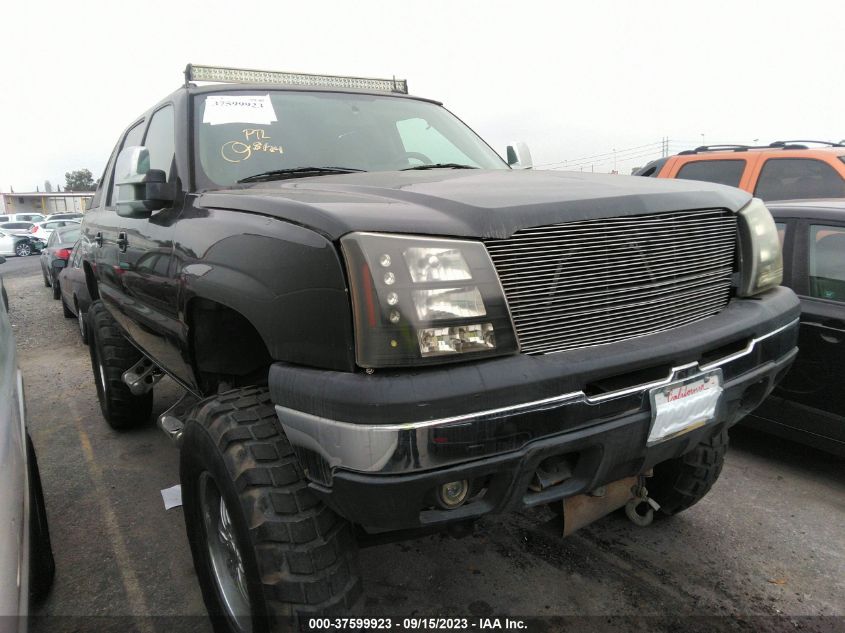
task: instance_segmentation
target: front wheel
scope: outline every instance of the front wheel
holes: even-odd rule
[[[140,396],[134,395],[122,379],[123,373],[138,362],[142,355],[124,336],[102,302],[98,300],[92,303],[88,313],[89,349],[98,398],[104,418],[112,428],[121,429],[137,426],[148,422],[152,411],[153,397],[152,390]]]
[[[20,257],[26,257],[32,254],[32,249],[30,245],[26,242],[21,242],[15,246],[15,254]]]
[[[654,469],[654,476],[646,481],[649,495],[660,504],[660,513],[664,515],[674,515],[694,505],[707,494],[720,475],[728,446],[728,431],[724,429],[715,435],[699,444],[691,451],[681,456],[659,464]]]
[[[187,534],[204,600],[217,633],[295,630],[305,617],[349,613],[361,591],[356,544],[349,524],[321,502],[310,490],[291,446],[279,426],[273,406],[266,389],[248,388],[232,391],[204,401],[193,413],[185,425],[179,463]]]

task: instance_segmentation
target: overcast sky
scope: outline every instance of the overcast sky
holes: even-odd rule
[[[747,143],[802,138],[837,140],[845,138],[844,1],[774,1],[568,2],[423,0],[417,2],[350,0],[339,2],[232,1],[58,2],[7,0],[0,11],[3,26],[0,59],[0,191],[28,191],[44,183],[63,184],[65,171],[88,167],[98,178],[117,137],[131,119],[180,85],[187,62],[261,69],[408,78],[411,93],[441,100],[502,153],[510,140],[528,141],[536,164],[563,162],[591,169],[588,156],[603,154],[592,168],[606,172],[613,168],[613,149],[622,174],[660,154],[660,138],[669,136],[672,151],[702,143]]]

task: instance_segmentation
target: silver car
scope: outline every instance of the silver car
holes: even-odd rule
[[[30,600],[45,596],[51,585],[55,569],[40,478],[34,449],[26,428],[22,377],[17,365],[15,343],[5,301],[0,301],[0,483],[0,594],[0,617],[28,615]],[[26,629],[26,619],[20,618],[11,620],[12,627],[16,622],[22,632]],[[0,257],[0,263],[4,263],[6,258]]]

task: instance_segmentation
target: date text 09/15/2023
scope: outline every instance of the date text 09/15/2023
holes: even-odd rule
[[[313,618],[309,619],[307,629],[311,631],[332,630],[408,630],[449,630],[460,631],[483,630],[527,630],[527,625],[522,619],[488,617],[468,618],[433,618],[411,617],[400,620],[389,618]]]

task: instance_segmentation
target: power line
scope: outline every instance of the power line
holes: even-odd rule
[[[548,163],[535,165],[538,167],[543,167],[552,165],[578,163],[594,158],[598,158],[606,156],[618,155],[647,147],[663,146],[663,140],[646,144],[598,154],[562,161],[556,161]]]
[[[576,169],[584,166],[609,164],[615,162],[626,162],[649,156],[662,156],[662,149],[655,148],[653,149],[645,150],[622,156],[612,156],[599,160],[587,160],[579,162],[568,162],[565,164],[560,164],[556,167],[549,167],[549,169],[560,170],[565,170]]]
[[[642,149],[638,152],[635,152],[630,154],[611,156],[594,160],[584,160],[576,162],[571,162],[561,163],[553,167],[544,167],[550,169],[570,169],[574,167],[579,167],[583,165],[610,163],[614,161],[621,162],[643,155]],[[656,148],[645,150],[645,154],[661,153],[661,149]]]

